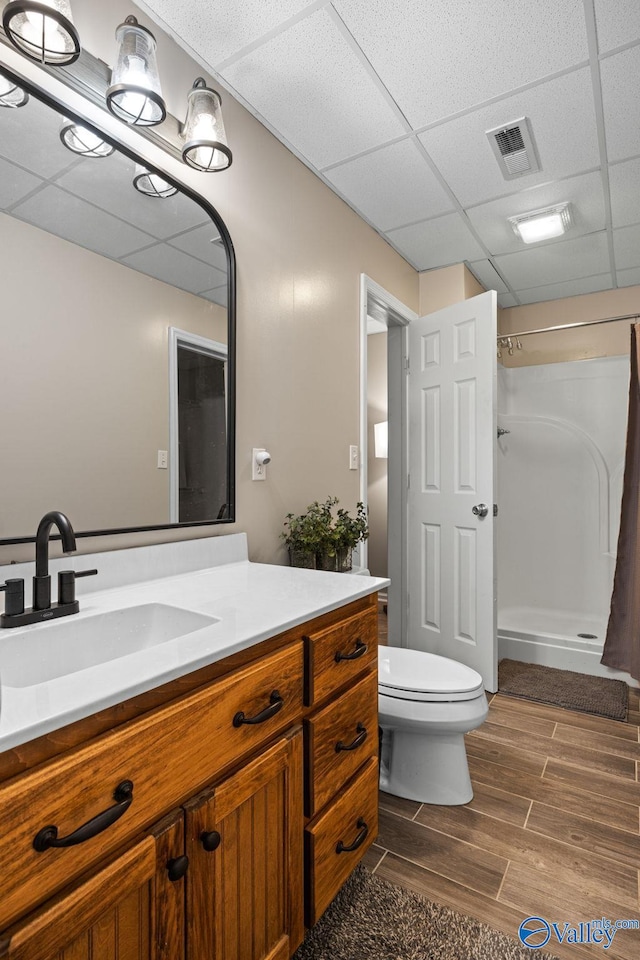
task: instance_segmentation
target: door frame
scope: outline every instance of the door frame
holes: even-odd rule
[[[359,419],[360,475],[359,499],[368,506],[368,467],[367,366],[368,306],[370,299],[380,308],[385,318],[380,320],[387,329],[388,359],[388,418],[389,424],[388,473],[388,573],[391,583],[388,589],[388,617],[390,645],[406,644],[406,632],[408,608],[406,583],[407,565],[407,536],[408,425],[407,390],[408,355],[408,324],[420,316],[363,272],[360,276],[360,415]],[[366,570],[368,565],[368,549],[365,541],[359,545],[358,566]]]
[[[199,352],[223,361],[224,365],[225,395],[225,408],[228,408],[228,345],[175,327],[169,327],[169,345],[168,349],[169,369],[169,466],[170,478],[169,489],[170,523],[179,523],[179,429],[178,406],[178,346],[186,346],[195,352]],[[225,419],[228,420],[228,411]]]

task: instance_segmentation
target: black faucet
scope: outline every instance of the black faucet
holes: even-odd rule
[[[70,522],[66,515],[59,511],[50,511],[42,518],[37,528],[36,541],[36,568],[33,580],[33,611],[44,610],[51,607],[51,578],[48,571],[48,554],[50,533],[53,525],[57,527],[61,535],[63,549],[65,553],[76,551],[76,542],[74,532]]]
[[[74,532],[69,519],[61,511],[50,511],[42,518],[37,528],[36,541],[36,568],[33,580],[33,609],[24,610],[24,581],[16,579],[8,580],[4,585],[0,585],[0,591],[6,591],[5,613],[0,616],[0,628],[21,626],[77,613],[80,607],[75,597],[75,580],[79,577],[91,576],[97,574],[97,570],[74,571],[72,570],[60,571],[58,575],[58,604],[51,606],[51,579],[48,569],[48,552],[51,529],[55,524],[60,534],[64,552],[76,551],[76,542]]]

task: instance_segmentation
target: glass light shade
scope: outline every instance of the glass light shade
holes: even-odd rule
[[[156,174],[152,173],[141,165],[137,164],[133,184],[137,191],[149,197],[162,198],[167,198],[174,195],[178,192],[177,188]]]
[[[28,102],[29,98],[27,93],[4,75],[0,74],[0,107],[17,108],[23,106]]]
[[[160,123],[166,118],[166,108],[162,95],[156,60],[156,42],[151,32],[137,23],[135,17],[131,16],[116,29],[116,39],[118,43],[117,61],[112,71],[111,83],[106,93],[107,106],[114,115],[127,123],[144,126],[152,126]]]
[[[62,142],[68,149],[77,154],[90,158],[106,157],[114,153],[115,147],[102,139],[99,135],[82,125],[70,120],[65,120],[60,130],[60,138]]]
[[[388,421],[378,423],[374,424],[374,443],[375,457],[377,458],[388,459]]]
[[[56,65],[67,65],[76,61],[80,53],[80,40],[72,18],[70,3],[66,0],[10,0],[4,8],[2,21],[4,30],[11,41],[21,52],[33,59],[45,64]]]
[[[182,151],[182,157],[185,162],[196,169],[208,172],[220,171],[228,168],[232,161],[232,154],[228,147],[222,115],[220,94],[208,88],[202,78],[197,78],[188,96],[187,116],[182,131],[185,142]]]
[[[517,237],[527,244],[555,238],[565,233],[572,225],[572,220],[569,202],[547,208],[524,215],[508,218]]]

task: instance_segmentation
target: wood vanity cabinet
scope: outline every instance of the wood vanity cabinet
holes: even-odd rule
[[[375,837],[377,829],[377,661],[377,608],[375,596],[364,598],[162,689],[163,703],[149,711],[147,696],[130,703],[128,722],[109,726],[109,712],[68,727],[60,737],[48,737],[0,756],[0,774],[20,761],[26,769],[0,783],[1,851],[5,872],[0,901],[0,957],[26,960],[288,960],[304,936],[304,922],[314,924]],[[47,847],[47,839],[78,841],[79,831],[101,816],[111,822],[90,837],[63,847]],[[117,793],[128,780],[133,793]]]

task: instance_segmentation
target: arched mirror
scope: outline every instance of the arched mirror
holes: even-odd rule
[[[50,509],[63,510],[71,519],[78,536],[234,521],[235,365],[235,262],[229,233],[214,208],[167,180],[158,184],[137,167],[134,155],[106,147],[107,156],[85,156],[69,150],[60,135],[66,118],[31,93],[26,105],[0,108],[0,256],[2,284],[2,374],[0,378],[2,493],[0,500],[0,543],[33,540],[39,518]]]

